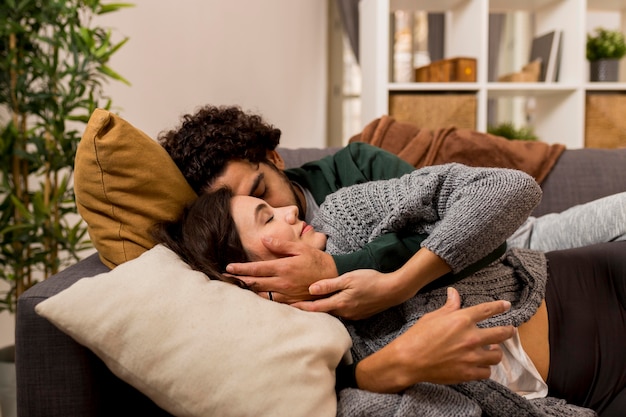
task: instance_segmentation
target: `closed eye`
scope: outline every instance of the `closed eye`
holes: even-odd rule
[[[274,220],[274,216],[267,203],[262,202],[256,206],[255,211],[255,222],[260,225],[261,224],[267,224]],[[263,217],[266,213],[268,217],[265,221]]]
[[[249,195],[254,197],[261,198],[266,194],[266,186],[264,182],[264,175],[263,173],[259,173],[254,180],[252,185],[250,189]],[[262,192],[259,191],[262,189]]]

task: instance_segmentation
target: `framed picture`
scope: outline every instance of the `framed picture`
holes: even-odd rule
[[[552,31],[534,38],[532,44],[529,62],[532,62],[537,59],[541,60],[541,68],[539,76],[539,81],[550,82],[558,81],[558,75],[560,62],[562,35],[562,31]]]

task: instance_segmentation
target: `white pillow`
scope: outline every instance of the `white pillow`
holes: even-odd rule
[[[223,282],[208,280],[205,275],[193,270],[168,248],[158,245],[137,258],[96,277],[82,279],[67,289],[37,305],[36,311],[60,329],[91,350],[103,360],[113,373],[139,390],[168,412],[178,416],[335,416],[337,404],[335,390],[335,368],[350,348],[351,341],[347,331],[338,319],[327,314],[304,312],[289,306],[266,300],[251,292]]]

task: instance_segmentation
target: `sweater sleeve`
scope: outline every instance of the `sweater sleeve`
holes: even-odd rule
[[[542,192],[532,177],[518,170],[486,168],[473,168],[458,164],[448,164],[419,169],[400,178],[366,183],[343,189],[329,196],[322,205],[315,226],[329,235],[328,250],[332,253],[347,253],[360,250],[371,242],[389,233],[416,234],[427,235],[421,244],[442,258],[457,273],[494,251],[521,225],[539,201]]]
[[[361,142],[356,142],[348,145],[337,152],[320,160],[308,163],[298,168],[287,169],[285,172],[289,179],[299,184],[310,191],[317,203],[321,204],[328,195],[345,187],[367,182],[400,177],[415,170],[415,168],[397,156],[383,149]],[[375,269],[382,272],[388,272],[396,269],[409,259],[419,248],[425,236],[415,235],[390,233],[368,243],[356,251],[333,256],[339,275],[357,269]]]

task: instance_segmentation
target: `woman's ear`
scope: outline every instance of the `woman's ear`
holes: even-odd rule
[[[267,159],[275,165],[281,171],[285,169],[285,164],[283,159],[280,155],[276,150],[268,150],[266,154],[267,155]]]

